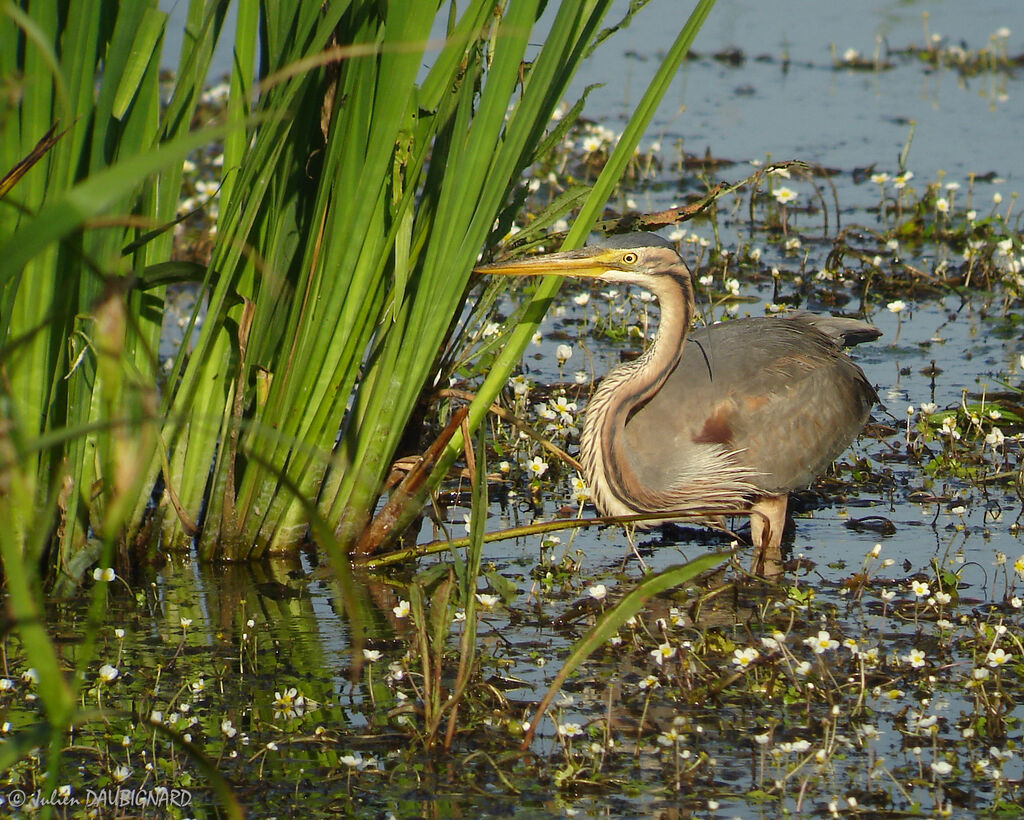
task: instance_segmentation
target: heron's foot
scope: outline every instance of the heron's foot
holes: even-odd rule
[[[751,567],[751,571],[754,575],[771,580],[777,580],[783,573],[783,564],[781,550],[778,546],[773,548],[769,547],[763,548],[755,545]]]

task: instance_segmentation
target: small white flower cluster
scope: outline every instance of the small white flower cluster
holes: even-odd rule
[[[581,145],[583,152],[588,155],[616,146],[620,136],[605,126],[598,124],[586,124],[586,133],[582,140]],[[574,147],[573,143],[569,142],[566,147]]]
[[[303,716],[307,710],[316,708],[319,704],[311,700],[307,700],[294,686],[280,691],[276,691],[273,703],[275,718],[293,718]],[[372,650],[363,650],[364,656]]]

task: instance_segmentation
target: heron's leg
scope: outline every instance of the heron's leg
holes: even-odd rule
[[[771,577],[781,573],[781,542],[785,523],[788,499],[788,494],[763,496],[751,506],[751,539],[755,549],[752,569],[757,574]]]
[[[640,554],[635,544],[634,539],[635,525],[631,523],[624,524],[624,530],[633,554],[637,559],[643,572],[647,573],[647,567],[646,563]],[[624,571],[628,560],[628,556],[623,560],[622,571]]]

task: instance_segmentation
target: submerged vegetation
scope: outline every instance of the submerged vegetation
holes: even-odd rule
[[[767,585],[704,546],[729,547],[732,537],[671,526],[636,545],[655,572],[637,573],[618,529],[603,530],[614,559],[596,563],[574,530],[532,532],[523,551],[487,549],[496,523],[565,525],[588,515],[588,489],[572,458],[592,384],[623,349],[639,353],[658,320],[650,295],[634,289],[567,289],[542,331],[535,327],[551,289],[530,300],[466,278],[479,250],[578,242],[611,193],[605,222],[664,228],[692,268],[707,322],[749,311],[838,310],[895,322],[875,356],[901,350],[916,320],[979,305],[989,328],[1018,339],[1024,322],[1024,253],[1015,198],[990,178],[919,180],[909,168],[912,134],[896,165],[838,171],[766,158],[745,166],[653,141],[634,151],[647,109],[623,136],[563,105],[554,87],[531,98],[488,4],[471,4],[480,40],[459,41],[460,22],[412,104],[360,98],[360,71],[413,78],[422,54],[389,65],[387,45],[420,38],[370,14],[355,42],[383,42],[369,67],[343,52],[296,73],[283,11],[268,3],[263,47],[271,49],[254,110],[242,110],[252,88],[233,83],[200,93],[203,61],[224,8],[194,3],[195,73],[160,79],[152,62],[139,77],[172,101],[133,144],[140,153],[166,141],[175,147],[139,166],[111,221],[44,210],[51,197],[77,204],[92,177],[31,197],[16,184],[0,212],[39,245],[34,283],[50,281],[55,308],[28,316],[14,310],[19,287],[3,290],[5,342],[0,393],[5,408],[92,389],[59,413],[8,412],[0,441],[5,579],[10,596],[0,672],[0,806],[69,816],[112,815],[117,807],[87,803],[88,792],[144,797],[123,812],[138,816],[241,814],[243,804],[278,814],[422,815],[617,812],[822,816],[885,812],[914,816],[1017,816],[1024,804],[1021,733],[1024,669],[1024,550],[981,558],[969,541],[996,529],[1021,543],[1024,358],[1001,362],[999,379],[952,402],[890,390],[862,442],[798,506],[809,516],[831,504],[868,546],[819,566],[811,534],[799,536],[783,585]],[[415,500],[436,485],[419,541],[434,533],[441,558],[384,575],[382,567],[425,548],[359,549],[383,481]],[[249,569],[192,567],[192,559],[276,553],[273,537],[309,529],[322,551],[268,561]],[[15,392],[17,359],[48,333],[49,393]],[[919,567],[897,552],[893,534],[918,526],[905,507],[933,522],[934,556]],[[342,5],[305,20],[308,54],[333,53],[335,24],[349,19]],[[397,482],[418,472],[392,459],[434,445],[435,474],[418,486]],[[175,123],[240,116],[245,124],[174,141],[169,116]],[[46,565],[62,591],[80,581],[90,599],[38,603]],[[670,182],[679,194],[662,212],[642,214],[636,203]],[[956,68],[933,42],[891,54]],[[360,155],[377,149],[378,198],[366,194]],[[597,22],[580,19],[565,34],[580,49],[597,34]],[[459,408],[471,400],[481,427],[462,442]],[[472,160],[502,163],[505,175],[471,182]],[[47,215],[64,215],[60,245],[42,245]],[[256,20],[242,17],[237,38],[252,62]],[[941,322],[931,337],[933,389],[944,354]],[[124,103],[130,83],[103,76],[99,89]],[[396,145],[372,132],[390,102]],[[66,259],[79,262],[76,292],[58,286]],[[1002,60],[960,60],[993,72],[1013,68],[1004,43]],[[512,110],[486,95],[492,81],[516,93]],[[8,257],[0,257],[3,282],[29,281]],[[331,476],[353,452],[365,460],[350,478]],[[485,90],[450,84],[470,65]],[[140,565],[157,548],[169,563],[158,571]],[[367,575],[347,572],[347,551],[358,553]],[[120,154],[78,147],[102,166]],[[151,15],[125,43],[153,37]],[[434,171],[438,151],[463,151]],[[334,298],[344,317],[318,313]],[[90,454],[74,473],[73,448]],[[26,433],[27,416],[51,426]],[[516,145],[507,129],[524,116]],[[469,307],[453,322],[465,289]]]

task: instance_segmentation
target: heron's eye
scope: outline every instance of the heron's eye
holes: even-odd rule
[[[637,262],[638,258],[637,254],[631,252],[623,254],[622,259],[623,263],[628,264],[634,264]]]

